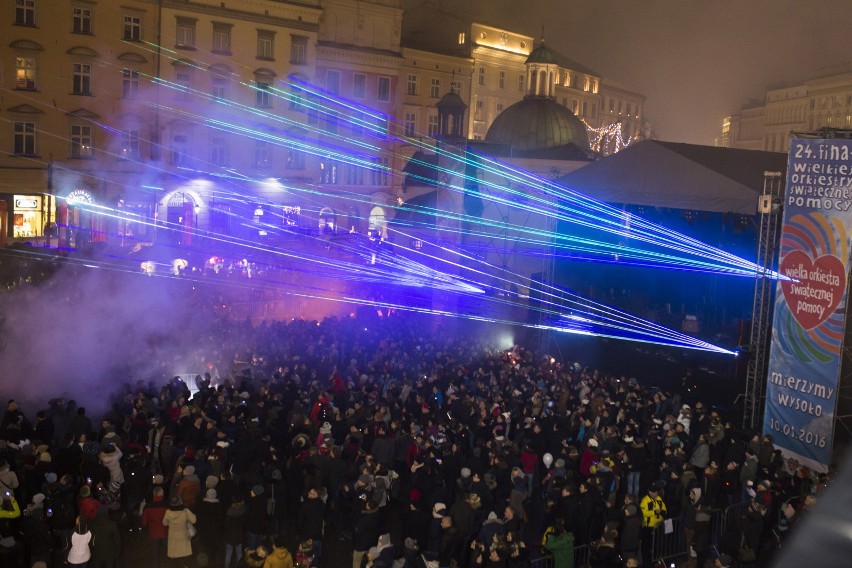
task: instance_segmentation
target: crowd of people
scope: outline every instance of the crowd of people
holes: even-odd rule
[[[597,370],[522,346],[501,350],[476,332],[446,329],[421,317],[395,314],[391,317],[354,317],[261,324],[223,322],[199,335],[196,379],[137,377],[103,388],[112,405],[95,420],[78,402],[87,392],[46,401],[42,409],[23,408],[9,399],[0,429],[0,566],[190,566],[282,568],[328,566],[350,548],[352,568],[521,567],[546,554],[556,568],[574,568],[576,551],[586,546],[592,567],[650,566],[655,559],[652,545],[661,525],[674,518],[687,552],[681,560],[690,567],[763,565],[783,538],[807,512],[827,479],[805,471],[789,472],[771,437],[737,430],[724,413],[624,375]],[[713,512],[738,506],[723,537],[710,535]],[[144,539],[148,548],[132,556],[129,550]]]

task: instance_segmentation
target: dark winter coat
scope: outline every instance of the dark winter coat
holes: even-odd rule
[[[102,514],[98,514],[90,526],[93,537],[93,543],[90,563],[94,566],[99,566],[101,562],[112,562],[117,561],[121,553],[121,537],[117,524],[106,516]]]

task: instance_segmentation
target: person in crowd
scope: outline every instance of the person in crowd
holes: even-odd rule
[[[170,499],[168,509],[162,518],[162,524],[168,529],[167,548],[168,565],[177,567],[190,562],[189,560],[193,554],[191,538],[188,529],[187,523],[196,524],[197,516],[189,509],[184,506],[180,497],[176,495]]]
[[[164,524],[163,519],[167,511],[167,505],[164,496],[164,489],[160,486],[153,488],[152,495],[152,502],[146,504],[141,517],[143,528],[147,529],[147,535],[149,546],[149,555],[151,568],[158,568],[165,562],[166,556],[167,532]]]
[[[97,545],[92,547],[90,562],[90,568],[118,568],[122,549],[121,535],[116,521],[107,513],[106,509],[102,509],[92,522],[90,526],[93,540]]]
[[[628,564],[658,524],[682,507],[682,520],[671,538],[683,539],[693,530],[692,547],[701,549],[703,510],[754,498],[763,509],[757,546],[775,522],[785,537],[806,513],[805,503],[818,481],[809,473],[789,475],[770,437],[733,429],[735,418],[705,405],[692,393],[665,393],[638,380],[556,359],[520,345],[506,351],[475,335],[436,334],[417,320],[398,314],[365,320],[362,315],[314,322],[298,320],[257,325],[219,321],[195,336],[202,368],[219,370],[188,384],[162,373],[169,365],[186,362],[185,354],[163,362],[146,379],[116,385],[104,416],[89,414],[73,401],[49,400],[22,438],[28,418],[17,402],[7,405],[8,426],[0,431],[0,490],[36,508],[37,495],[44,494],[43,515],[61,549],[67,550],[79,516],[99,541],[98,517],[121,503],[133,529],[137,510],[151,546],[150,566],[160,566],[165,545],[172,564],[190,563],[193,548],[199,548],[214,566],[277,562],[281,533],[308,549],[316,564],[331,539],[353,549],[353,567],[373,546],[381,566],[380,535],[390,532],[395,542],[416,541],[423,563],[475,556],[469,543],[481,543],[483,566],[518,565],[539,551],[524,551],[522,535],[540,540],[546,527],[561,526],[577,546],[590,543],[618,548]],[[16,500],[8,499],[0,509],[0,554],[35,541],[17,529],[37,518],[21,519]],[[197,518],[198,535],[193,542],[185,537],[189,512]],[[258,558],[269,535],[275,535],[270,553]],[[181,508],[168,510],[169,495],[183,500]],[[640,501],[640,487],[652,486]]]
[[[76,519],[75,526],[70,539],[70,547],[66,559],[68,565],[86,568],[91,558],[91,547],[93,544],[93,535],[89,528],[88,518],[81,516]]]

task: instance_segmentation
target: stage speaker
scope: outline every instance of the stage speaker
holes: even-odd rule
[[[772,208],[772,195],[761,195],[759,198],[758,208],[758,212],[762,214],[767,214],[771,212]]]

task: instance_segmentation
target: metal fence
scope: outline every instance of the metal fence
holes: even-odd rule
[[[590,564],[590,556],[591,550],[588,545],[579,545],[574,547],[574,564],[575,568],[587,568]],[[555,568],[555,560],[552,554],[547,554],[540,557],[530,560],[529,568]]]
[[[652,561],[666,560],[689,554],[684,535],[682,518],[672,518],[667,520],[655,527],[652,540]],[[711,511],[711,544],[716,545],[743,512],[747,509],[748,503],[738,503],[723,509],[715,509]]]
[[[672,518],[658,525],[654,531],[652,541],[652,558],[654,562],[662,560],[664,561],[689,554],[686,544],[682,522],[682,518]],[[736,524],[737,518],[747,509],[748,503],[738,503],[723,509],[715,509],[711,511],[711,544],[716,545],[729,529]],[[575,568],[588,568],[590,564],[590,558],[592,550],[589,545],[581,545],[574,548]],[[530,560],[530,568],[555,568],[555,561],[552,555],[547,554]]]

